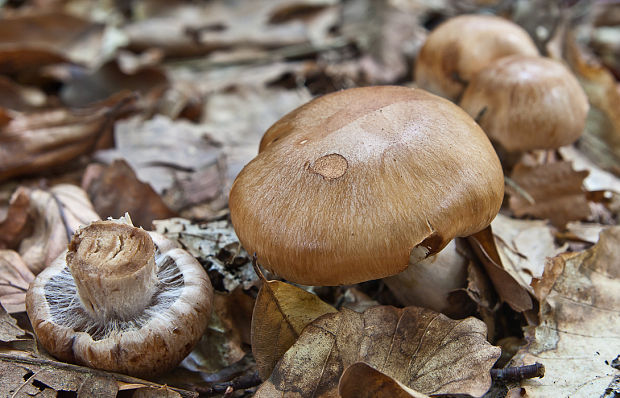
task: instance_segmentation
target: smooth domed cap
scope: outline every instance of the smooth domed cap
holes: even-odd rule
[[[459,105],[475,119],[479,114],[478,122],[491,139],[509,151],[525,151],[535,149],[553,149],[573,143],[581,136],[589,108],[587,97],[577,80],[565,66],[558,62],[547,58],[535,57],[511,56],[497,61],[482,70],[470,83]]]
[[[539,52],[534,43],[526,31],[514,23],[500,17],[488,15],[463,15],[447,20],[430,33],[419,53],[415,65],[415,80],[418,87],[452,100],[456,100],[462,93],[466,85],[474,76],[477,72],[496,59],[515,54],[537,56]]]
[[[249,253],[256,253],[261,265],[290,281],[312,285],[333,285],[354,283],[396,274],[406,268],[412,254],[415,261],[437,252],[456,236],[466,236],[485,228],[497,214],[503,198],[503,174],[498,158],[483,130],[463,111],[448,101],[421,90],[399,87],[386,86],[349,89],[320,97],[286,115],[266,132],[259,155],[244,168],[233,184],[229,202],[232,222],[240,241]]]

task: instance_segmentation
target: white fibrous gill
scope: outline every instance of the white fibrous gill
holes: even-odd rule
[[[52,277],[45,286],[46,299],[50,308],[50,313],[52,321],[58,324],[72,329],[79,332],[86,332],[95,340],[100,340],[121,332],[140,329],[153,317],[163,317],[170,316],[166,310],[178,299],[184,286],[184,276],[173,259],[166,255],[157,257],[156,262],[158,282],[156,290],[149,304],[142,314],[131,320],[111,319],[106,322],[92,317],[85,309],[78,295],[74,280],[67,266],[60,272]]]

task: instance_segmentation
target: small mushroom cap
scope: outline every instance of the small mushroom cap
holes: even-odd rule
[[[406,268],[411,256],[418,260],[437,252],[456,236],[466,236],[485,228],[497,214],[503,198],[503,173],[497,156],[485,134],[465,112],[450,102],[421,90],[399,87],[383,86],[349,89],[320,97],[286,115],[265,133],[259,155],[242,170],[233,184],[229,201],[232,223],[241,242],[249,253],[257,253],[258,261],[268,269],[291,281],[312,285],[334,285],[354,283],[396,274]]]
[[[551,149],[570,144],[577,140],[582,133],[589,108],[587,97],[577,80],[565,66],[558,62],[547,58],[536,57],[510,56],[494,62],[479,72],[470,83],[464,94],[460,106],[473,117],[479,117],[478,122],[491,139],[509,151],[524,151],[536,149]]]
[[[137,319],[107,325],[103,328],[92,321],[78,299],[76,287],[65,258],[67,252],[63,253],[32,282],[26,296],[26,306],[34,331],[44,347],[53,355],[61,360],[100,369],[128,374],[140,377],[150,377],[165,372],[178,364],[189,352],[204,332],[211,312],[213,291],[209,279],[200,264],[188,253],[174,246],[169,240],[158,234],[150,232],[156,247],[160,271],[158,275],[164,281],[150,307]],[[164,285],[175,286],[174,290],[165,290]]]
[[[450,19],[440,25],[430,33],[417,58],[415,66],[415,80],[418,87],[452,100],[456,100],[462,93],[467,83],[480,70],[494,60],[510,55],[517,54],[537,56],[539,53],[534,43],[526,31],[516,24],[500,17],[488,15],[462,15]]]

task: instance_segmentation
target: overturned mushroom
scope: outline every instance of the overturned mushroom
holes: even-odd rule
[[[68,251],[59,257],[33,281],[28,291],[26,301],[27,311],[37,337],[48,351],[59,359],[101,369],[145,377],[162,373],[177,365],[190,351],[205,329],[210,315],[213,295],[210,281],[199,263],[188,253],[175,247],[174,243],[159,235],[134,227],[128,216],[119,220],[97,221],[77,231],[68,246]]]
[[[403,271],[408,265],[438,252],[454,237],[470,235],[486,227],[497,214],[503,198],[503,175],[498,158],[485,134],[467,114],[450,102],[421,90],[400,87],[385,86],[349,89],[318,98],[284,116],[264,134],[259,155],[245,167],[234,182],[230,195],[231,221],[243,246],[251,253],[257,253],[259,263],[282,277],[301,284],[322,285],[346,284],[380,278]]]
[[[538,50],[526,31],[516,24],[500,17],[488,15],[464,15],[449,19],[430,33],[417,58],[415,66],[415,81],[419,87],[452,100],[458,99],[469,81],[474,77],[477,72],[493,61],[509,55],[518,54],[534,56],[538,55]]]

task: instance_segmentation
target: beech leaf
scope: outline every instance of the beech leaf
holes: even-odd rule
[[[443,315],[430,310],[416,307],[397,308],[389,306],[376,306],[360,314],[347,309],[320,317],[306,327],[295,344],[286,352],[267,381],[261,385],[255,396],[260,398],[283,397],[337,397],[338,380],[346,367],[357,362],[363,362],[412,389],[427,394],[467,394],[481,397],[491,386],[490,370],[500,354],[500,349],[489,344],[486,339],[486,327],[482,321],[471,317],[463,320],[452,320]]]
[[[620,353],[620,261],[620,227],[612,227],[602,232],[598,244],[583,252],[562,254],[549,261],[542,279],[533,285],[539,296],[547,298],[541,304],[541,322],[539,326],[526,328],[526,338],[531,342],[515,356],[514,365],[530,364],[541,362],[545,367],[545,378],[524,381],[520,384],[531,398],[556,396],[569,397],[594,397],[603,396],[608,387],[613,389],[614,380],[620,377],[618,365],[614,368],[614,361]]]
[[[345,371],[340,379],[338,390],[341,398],[429,398],[427,395],[419,393],[405,386],[399,382],[381,372],[362,362],[358,362],[348,367]]]
[[[0,250],[0,304],[10,313],[22,312],[25,311],[25,295],[30,283],[34,278],[34,276],[17,252],[10,250]]]
[[[335,308],[324,302],[317,296],[295,286],[279,281],[268,281],[264,280],[256,301],[252,318],[251,335],[252,349],[261,379],[266,380],[283,354],[294,344],[305,327],[317,318],[325,314],[337,312]]]

